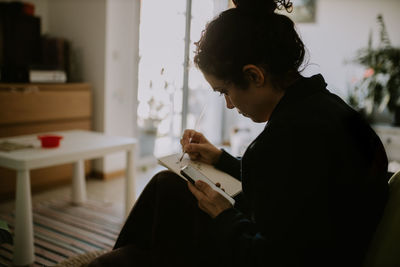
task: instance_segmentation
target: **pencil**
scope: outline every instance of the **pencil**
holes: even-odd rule
[[[207,105],[207,101],[203,108],[200,114],[195,123],[194,130],[195,131],[199,130],[198,129],[199,124],[205,112]],[[179,162],[181,162],[183,158],[185,153],[186,153],[184,150],[179,160]],[[192,134],[189,139],[189,143],[193,142],[192,141],[192,139],[194,134],[192,131]]]

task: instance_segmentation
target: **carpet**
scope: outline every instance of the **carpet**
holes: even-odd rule
[[[83,204],[78,206],[71,205],[67,199],[59,199],[38,203],[33,208],[34,235],[35,255],[35,262],[33,266],[51,266],[63,261],[68,258],[87,253],[102,250],[111,250],[121,228],[123,223],[122,208],[111,203],[105,203],[90,200]],[[10,266],[12,263],[13,245],[4,244],[0,246],[0,266]],[[8,213],[1,213],[0,218],[8,223],[13,232],[14,224],[15,215],[13,210]]]

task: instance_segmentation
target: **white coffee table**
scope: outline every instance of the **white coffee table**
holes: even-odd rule
[[[0,166],[3,167],[13,169],[17,171],[16,199],[16,209],[13,263],[16,265],[27,265],[34,262],[34,246],[30,179],[30,170],[38,168],[47,167],[69,163],[74,163],[74,167],[72,187],[72,201],[77,204],[84,202],[86,199],[86,188],[84,170],[84,160],[98,158],[114,152],[123,151],[127,151],[127,160],[125,193],[126,195],[125,210],[127,215],[133,204],[135,199],[135,178],[134,155],[136,143],[136,139],[124,137],[108,136],[100,133],[80,130],[53,132],[51,133],[63,136],[61,144],[58,148],[41,148],[40,142],[36,137],[40,134],[22,136],[7,138],[0,138],[0,142],[5,141],[9,141],[24,144],[31,144],[35,147],[8,152],[0,151]]]

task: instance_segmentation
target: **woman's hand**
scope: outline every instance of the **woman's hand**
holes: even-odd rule
[[[223,211],[233,207],[231,203],[224,197],[216,191],[211,188],[208,184],[200,180],[197,180],[194,186],[192,183],[188,182],[189,189],[198,201],[199,208],[208,214],[213,218],[219,215]]]
[[[210,164],[215,164],[218,160],[222,152],[221,150],[216,147],[207,140],[202,133],[187,129],[184,133],[180,142],[182,146],[182,150],[189,155],[190,159]],[[191,143],[190,141],[191,138]]]

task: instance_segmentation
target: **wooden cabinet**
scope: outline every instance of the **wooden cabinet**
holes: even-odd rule
[[[92,129],[92,97],[91,86],[86,83],[69,83],[67,84],[0,84],[0,137],[16,136],[17,135],[41,133],[63,130],[81,129],[88,130]],[[31,171],[31,185],[32,191],[38,191],[62,184],[70,183],[72,175],[72,164],[34,170]],[[10,198],[14,196],[15,188],[15,179],[16,175],[14,171],[4,169],[0,167],[0,200]],[[90,163],[86,162],[86,172],[90,172]]]

